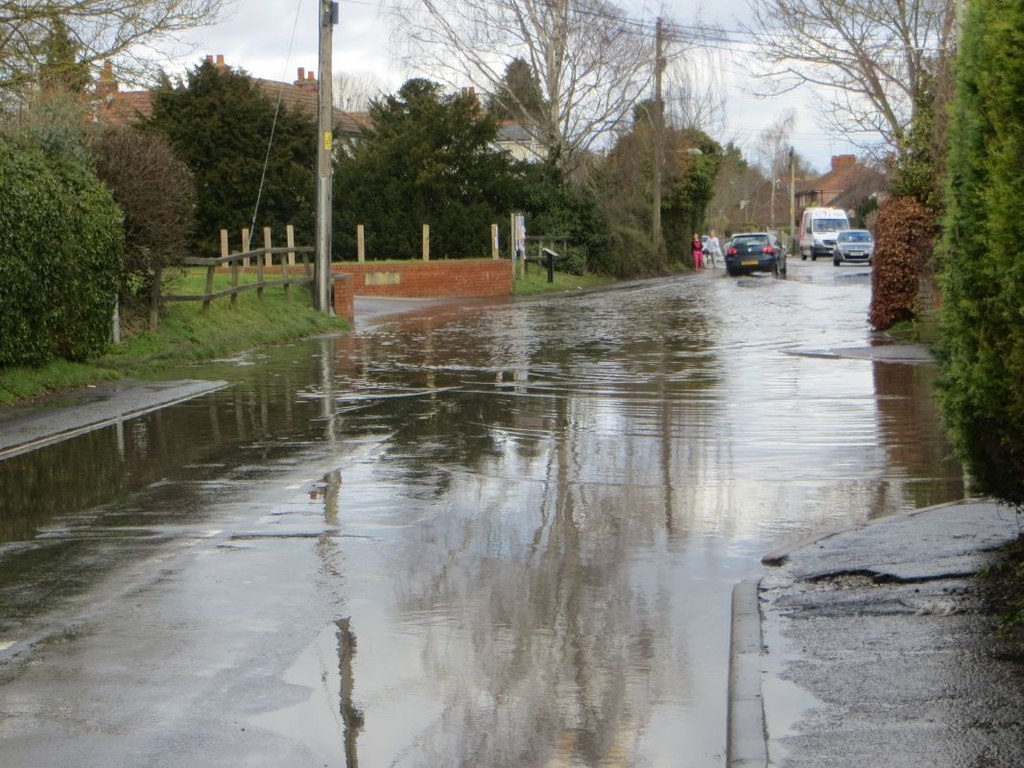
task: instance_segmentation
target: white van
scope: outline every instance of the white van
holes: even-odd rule
[[[805,209],[802,216],[799,234],[799,243],[801,259],[806,260],[809,256],[813,262],[818,256],[832,258],[837,233],[842,230],[849,229],[849,222],[846,214],[842,209],[832,208],[814,207]]]

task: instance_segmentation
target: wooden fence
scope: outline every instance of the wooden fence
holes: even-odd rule
[[[287,296],[291,285],[311,284],[314,280],[313,270],[309,255],[316,250],[311,246],[294,246],[294,226],[287,225],[287,245],[283,247],[272,247],[271,227],[264,227],[264,248],[248,251],[249,233],[248,229],[242,229],[242,250],[234,253],[229,252],[227,230],[220,230],[221,256],[216,258],[186,257],[181,262],[186,266],[203,266],[207,268],[205,291],[201,294],[161,294],[161,270],[156,271],[150,313],[150,327],[155,330],[159,321],[159,308],[162,302],[203,301],[203,312],[208,311],[211,302],[215,299],[230,296],[232,306],[236,305],[238,293],[249,290],[256,290],[258,297],[262,299],[264,288],[282,286]],[[230,270],[231,287],[214,291],[214,276],[218,269]],[[254,262],[256,282],[240,283],[240,276],[243,271],[248,273]],[[274,279],[266,279],[267,267],[273,267]],[[290,273],[289,268],[301,267],[301,274]],[[301,258],[301,265],[296,264],[296,257]]]

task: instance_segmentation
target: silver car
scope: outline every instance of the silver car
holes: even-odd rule
[[[839,266],[844,263],[866,263],[871,266],[873,260],[874,240],[871,231],[860,229],[840,230],[836,236],[836,242],[833,248],[833,266]]]

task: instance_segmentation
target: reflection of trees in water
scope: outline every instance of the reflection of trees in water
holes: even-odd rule
[[[955,458],[942,426],[939,412],[933,397],[937,369],[930,365],[912,365],[874,362],[873,374],[878,405],[880,429],[895,478],[904,477],[921,479],[901,484],[901,491],[912,498],[914,507],[923,507],[964,497],[963,471]]]
[[[604,341],[625,331],[604,329],[592,318],[576,318],[572,329],[589,329],[579,343],[545,343],[545,333],[565,333],[566,312],[533,320],[528,329],[491,327],[498,339],[523,336],[523,349],[488,339],[459,339],[449,327],[448,352],[418,359],[422,368],[446,367],[438,382],[461,381],[465,391],[441,400],[439,409],[402,432],[392,447],[444,507],[419,526],[398,585],[401,610],[408,616],[426,617],[424,659],[443,700],[441,720],[416,740],[422,763],[468,766],[541,765],[552,759],[589,765],[629,765],[653,704],[686,691],[685,664],[672,621],[672,595],[663,578],[651,573],[659,546],[678,535],[672,525],[689,510],[671,508],[675,487],[693,485],[700,470],[695,425],[677,406],[712,385],[711,360],[700,352],[700,342],[685,343],[694,320],[667,312],[632,328],[628,354]],[[635,553],[651,548],[652,563],[636,562]]]

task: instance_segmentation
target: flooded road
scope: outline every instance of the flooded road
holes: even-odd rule
[[[869,270],[795,261],[788,280],[707,273],[593,293],[504,302],[447,304],[358,320],[353,334],[298,343],[173,372],[184,379],[226,379],[231,385],[217,392],[0,463],[0,750],[12,765],[195,766],[723,766],[730,595],[734,583],[759,571],[763,552],[835,527],[963,497],[962,471],[950,457],[932,401],[934,366],[835,356],[837,349],[868,347]]]

